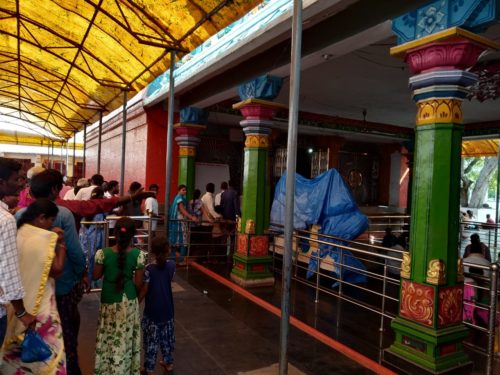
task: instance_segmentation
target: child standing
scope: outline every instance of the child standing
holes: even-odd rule
[[[96,345],[95,375],[122,374],[138,374],[140,370],[140,315],[137,295],[141,288],[144,273],[145,255],[142,251],[132,246],[132,241],[136,231],[134,220],[127,217],[121,217],[115,224],[116,245],[96,251],[93,275],[94,281],[103,277]]]
[[[161,364],[167,372],[173,371],[173,354],[175,341],[174,328],[174,307],[171,283],[175,272],[175,262],[167,260],[169,249],[166,237],[157,237],[153,239],[151,251],[155,258],[155,263],[147,264],[144,274],[144,281],[139,298],[140,302],[145,297],[145,307],[142,322],[144,357],[144,370],[140,372],[145,375],[152,375],[155,367],[158,350],[159,348],[163,355],[163,360]]]

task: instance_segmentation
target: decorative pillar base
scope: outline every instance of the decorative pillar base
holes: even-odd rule
[[[429,369],[424,368],[413,362],[411,362],[395,353],[391,352],[390,349],[386,349],[383,354],[382,365],[394,371],[399,374],[422,375],[432,375],[436,374],[443,375],[470,375],[473,368],[473,363],[469,362],[465,364],[461,364],[443,371],[437,372],[427,370]]]
[[[243,256],[239,254],[234,254],[233,259],[234,265],[230,276],[233,281],[239,285],[245,287],[251,287],[270,286],[274,285],[275,280],[273,274],[270,272],[269,267],[272,262],[272,256]]]
[[[268,235],[258,235],[237,233],[236,251],[233,257],[234,266],[231,272],[231,279],[240,285],[244,287],[267,286],[274,285],[274,276],[270,270],[270,266],[272,262],[272,257],[268,255],[269,238]]]
[[[242,277],[239,276],[234,273],[230,273],[230,279],[238,285],[244,288],[261,287],[274,286],[275,280],[275,278],[271,276],[271,277],[262,278],[256,279],[249,279]]]
[[[384,361],[394,365],[405,363],[404,369],[413,367],[417,371],[409,373],[421,374],[424,371],[431,374],[445,374],[453,372],[454,375],[458,369],[462,369],[466,370],[472,363],[464,352],[462,343],[469,333],[468,329],[462,325],[456,325],[451,327],[439,329],[427,328],[402,318],[398,317],[391,322],[391,326],[394,330],[396,334],[396,339],[392,346],[384,352]]]

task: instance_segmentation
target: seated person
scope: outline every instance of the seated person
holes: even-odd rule
[[[464,319],[478,325],[486,327],[488,323],[488,312],[487,308],[476,307],[476,303],[487,306],[489,303],[488,291],[489,285],[489,280],[485,279],[490,277],[490,271],[482,268],[467,265],[463,268],[466,275],[464,282],[464,311]],[[470,245],[468,257],[464,258],[465,263],[489,267],[491,263],[483,256],[481,244],[475,242]]]
[[[491,254],[489,249],[485,244],[480,241],[480,237],[477,233],[473,233],[470,237],[471,244],[467,245],[464,252],[463,257],[464,259],[468,257],[472,252],[472,249],[475,248],[480,249],[480,252],[484,258],[489,262],[487,263],[491,262]]]
[[[385,230],[385,236],[383,237],[382,244],[383,247],[389,247],[389,248],[395,245],[396,245],[398,238],[392,233],[392,229],[389,227],[388,226]]]

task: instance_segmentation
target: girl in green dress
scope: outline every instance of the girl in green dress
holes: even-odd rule
[[[115,231],[117,242],[115,246],[98,250],[95,256],[95,263],[93,273],[93,280],[103,278],[103,283],[97,333],[95,368],[95,375],[107,374],[135,375],[140,373],[140,314],[137,296],[142,284],[145,261],[145,254],[136,248],[132,247],[132,240],[136,231],[134,221],[127,217],[122,217],[116,222]]]

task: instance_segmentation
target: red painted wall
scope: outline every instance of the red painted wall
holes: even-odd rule
[[[124,191],[127,191],[131,182],[137,181],[147,188],[151,183],[157,183],[160,187],[158,199],[160,203],[164,203],[167,123],[167,113],[160,104],[152,108],[144,109],[140,101],[128,109],[127,120],[126,149]],[[122,114],[120,113],[107,121],[103,125],[101,156],[101,173],[106,180],[120,180],[121,154]],[[87,140],[86,157],[87,167],[87,178],[97,172],[98,130],[96,129],[88,133]],[[173,147],[171,193],[171,199],[176,195],[178,182],[178,147],[174,139]]]
[[[124,191],[127,191],[131,182],[137,181],[144,185],[146,178],[146,168],[147,128],[146,114],[143,109],[141,101],[128,109],[127,115],[126,152],[125,166]],[[120,113],[103,124],[103,128],[101,154],[101,173],[106,180],[120,180],[121,161],[122,123],[122,114]],[[87,177],[89,177],[97,171],[97,152],[98,130],[96,129],[88,134],[86,153],[87,170]]]
[[[145,180],[147,186],[152,183],[157,183],[160,187],[158,198],[159,203],[164,203],[166,170],[166,147],[167,129],[168,113],[164,110],[162,105],[159,104],[151,108],[146,108],[147,122],[147,136],[148,142],[146,150],[146,161],[147,159]],[[173,143],[172,160],[172,177],[170,187],[170,202],[177,193],[178,179],[178,146],[174,139]],[[174,114],[174,123],[178,121],[178,113]]]

